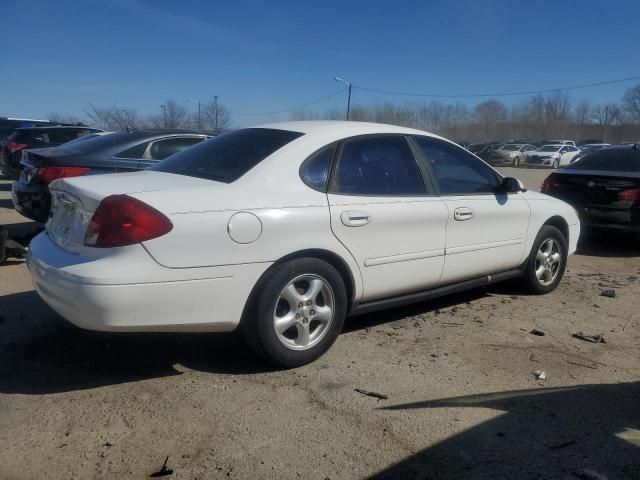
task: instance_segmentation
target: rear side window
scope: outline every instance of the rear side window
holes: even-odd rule
[[[150,142],[148,141],[135,146],[129,148],[115,155],[116,158],[141,159],[142,159],[145,153]]]
[[[320,191],[325,192],[327,187],[327,184],[331,166],[335,151],[335,145],[334,145],[324,148],[310,156],[303,164],[302,169],[302,178],[310,187]]]
[[[382,136],[378,137],[368,137],[344,141],[341,150],[340,158],[336,169],[334,191],[338,193],[354,195],[398,196],[409,195],[424,195],[426,191],[420,170],[405,138],[400,136]]]
[[[218,136],[182,151],[158,163],[151,170],[197,177],[228,183],[235,181],[263,160],[284,146],[303,135],[303,133],[283,130],[259,128],[249,128],[231,132]]]
[[[442,195],[489,194],[493,194],[500,183],[498,176],[490,167],[465,150],[452,144],[438,139],[426,137],[413,137],[420,147],[430,164],[434,172]]]
[[[149,152],[151,159],[162,160],[176,153],[192,146],[202,141],[203,138],[194,137],[186,138],[173,138],[155,141],[152,144]]]
[[[619,171],[620,172],[640,172],[640,151],[633,148],[627,149],[615,149],[596,151],[588,154],[565,168],[575,170]]]
[[[50,143],[57,143],[61,144],[81,137],[89,132],[87,130],[73,129],[51,129],[47,131]]]

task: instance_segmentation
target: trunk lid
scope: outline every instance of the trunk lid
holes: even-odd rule
[[[91,218],[103,199],[111,195],[124,194],[133,196],[146,192],[170,191],[203,187],[210,188],[218,184],[214,181],[160,172],[146,171],[129,173],[74,177],[54,181],[50,185],[50,189],[52,200],[50,217],[45,226],[45,230],[52,241],[63,249],[78,253],[84,252],[93,247],[84,247],[84,237]],[[172,212],[162,212],[168,214]]]

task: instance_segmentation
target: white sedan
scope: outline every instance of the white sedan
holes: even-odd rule
[[[52,308],[78,327],[109,331],[232,331],[240,326],[249,344],[270,362],[289,367],[312,362],[334,343],[346,317],[431,298],[518,277],[531,292],[546,293],[556,288],[564,273],[567,256],[575,251],[581,226],[573,208],[558,199],[525,190],[519,180],[504,177],[480,159],[454,143],[422,131],[380,124],[349,122],[291,122],[237,130],[214,138],[175,155],[147,171],[63,179],[51,183],[52,215],[45,229],[30,245],[28,264],[38,293]]]
[[[574,146],[570,145],[554,144],[550,145],[545,145],[536,150],[528,152],[525,158],[525,165],[530,166],[542,166],[554,168],[568,165],[572,162],[573,158],[579,154],[580,150]]]

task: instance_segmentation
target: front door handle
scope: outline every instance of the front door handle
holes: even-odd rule
[[[465,207],[459,207],[454,210],[454,219],[458,221],[465,221],[470,219],[474,217],[474,212],[471,208]]]
[[[346,226],[353,227],[363,226],[367,224],[371,221],[371,216],[369,213],[361,211],[344,211],[341,215],[341,219],[342,223]]]

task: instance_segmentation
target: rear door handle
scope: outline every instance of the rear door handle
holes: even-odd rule
[[[474,217],[474,212],[471,208],[465,207],[459,207],[454,210],[454,219],[458,221],[465,221],[470,219]]]
[[[342,223],[346,226],[353,227],[363,226],[367,224],[371,221],[371,216],[369,213],[361,211],[344,211],[341,215],[341,219]]]

